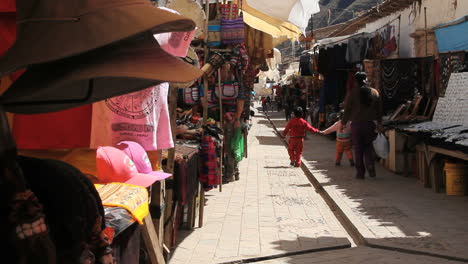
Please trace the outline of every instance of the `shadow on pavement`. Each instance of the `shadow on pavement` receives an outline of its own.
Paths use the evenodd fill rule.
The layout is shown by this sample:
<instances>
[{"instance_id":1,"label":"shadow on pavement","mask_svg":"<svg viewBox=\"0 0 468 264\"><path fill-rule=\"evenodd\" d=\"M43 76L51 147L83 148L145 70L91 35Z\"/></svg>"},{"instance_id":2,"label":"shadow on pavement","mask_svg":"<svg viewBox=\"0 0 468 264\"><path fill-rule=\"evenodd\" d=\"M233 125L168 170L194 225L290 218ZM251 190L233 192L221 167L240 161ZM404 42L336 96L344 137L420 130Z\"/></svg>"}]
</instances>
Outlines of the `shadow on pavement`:
<instances>
[{"instance_id":1,"label":"shadow on pavement","mask_svg":"<svg viewBox=\"0 0 468 264\"><path fill-rule=\"evenodd\" d=\"M384 168L376 162L377 177L360 180L355 179L355 169L349 166L347 160L343 157L341 166L335 168L335 141L321 135L312 135L304 144L304 164L318 182L343 211L368 243L394 250L405 250L409 252L430 255L442 258L468 262L468 251L465 250L468 243L468 226L465 222L468 218L468 212L465 208L468 203L468 196L456 197L434 192L430 189L426 189L421 185L416 177L405 177L395 174ZM285 122L278 116L269 116L279 130Z\"/></svg>"}]
</instances>

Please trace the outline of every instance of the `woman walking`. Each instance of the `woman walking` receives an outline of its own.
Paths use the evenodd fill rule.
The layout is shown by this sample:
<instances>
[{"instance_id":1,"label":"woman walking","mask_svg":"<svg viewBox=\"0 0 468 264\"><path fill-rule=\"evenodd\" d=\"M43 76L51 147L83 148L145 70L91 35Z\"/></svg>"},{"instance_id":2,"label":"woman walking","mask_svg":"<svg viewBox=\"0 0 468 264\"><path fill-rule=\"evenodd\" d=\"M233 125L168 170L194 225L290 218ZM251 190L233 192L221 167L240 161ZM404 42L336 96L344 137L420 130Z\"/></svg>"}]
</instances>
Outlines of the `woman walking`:
<instances>
[{"instance_id":1,"label":"woman walking","mask_svg":"<svg viewBox=\"0 0 468 264\"><path fill-rule=\"evenodd\" d=\"M376 177L374 151L372 143L376 136L376 125L379 131L382 131L382 111L380 95L377 90L366 85L366 74L362 72L355 73L355 78L357 85L348 95L345 101L345 106L344 115L341 121L344 128L349 121L351 121L351 134L355 153L356 179L364 179L366 169L370 177Z\"/></svg>"}]
</instances>

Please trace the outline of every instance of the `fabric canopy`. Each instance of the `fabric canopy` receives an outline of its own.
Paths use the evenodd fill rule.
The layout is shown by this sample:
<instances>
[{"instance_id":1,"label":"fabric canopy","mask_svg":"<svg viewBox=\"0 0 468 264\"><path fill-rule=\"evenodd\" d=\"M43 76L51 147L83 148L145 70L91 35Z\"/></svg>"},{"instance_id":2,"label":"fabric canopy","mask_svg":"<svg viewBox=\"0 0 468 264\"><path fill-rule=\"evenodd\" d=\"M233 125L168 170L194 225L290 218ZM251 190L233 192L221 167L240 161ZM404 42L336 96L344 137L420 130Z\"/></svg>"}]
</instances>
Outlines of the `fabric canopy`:
<instances>
[{"instance_id":1,"label":"fabric canopy","mask_svg":"<svg viewBox=\"0 0 468 264\"><path fill-rule=\"evenodd\" d=\"M468 50L468 16L465 17L450 23L440 25L434 28L437 39L438 47L439 52L447 52Z\"/></svg>"},{"instance_id":2,"label":"fabric canopy","mask_svg":"<svg viewBox=\"0 0 468 264\"><path fill-rule=\"evenodd\" d=\"M288 22L277 19L267 15L253 8L244 2L242 6L244 22L253 28L261 31L271 35L274 37L286 37L294 39L298 37L302 32L298 27Z\"/></svg>"},{"instance_id":3,"label":"fabric canopy","mask_svg":"<svg viewBox=\"0 0 468 264\"><path fill-rule=\"evenodd\" d=\"M266 15L284 22L289 22L294 25L304 33L311 15L320 12L319 1L317 0L283 0L279 1L263 0L246 0L247 4L251 7Z\"/></svg>"}]
</instances>

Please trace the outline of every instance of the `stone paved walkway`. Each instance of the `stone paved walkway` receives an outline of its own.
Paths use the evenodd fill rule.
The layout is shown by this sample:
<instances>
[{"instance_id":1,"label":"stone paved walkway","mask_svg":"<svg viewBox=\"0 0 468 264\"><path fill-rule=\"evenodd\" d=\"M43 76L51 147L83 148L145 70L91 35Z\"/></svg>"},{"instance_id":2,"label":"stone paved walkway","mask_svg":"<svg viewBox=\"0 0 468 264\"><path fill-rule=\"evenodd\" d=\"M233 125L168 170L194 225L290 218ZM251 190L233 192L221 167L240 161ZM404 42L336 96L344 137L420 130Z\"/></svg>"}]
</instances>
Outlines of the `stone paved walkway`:
<instances>
[{"instance_id":1,"label":"stone paved walkway","mask_svg":"<svg viewBox=\"0 0 468 264\"><path fill-rule=\"evenodd\" d=\"M370 248L368 247L354 247L354 248L330 251L300 255L258 262L260 264L285 264L289 263L294 264L372 264L456 264L461 262L445 260L438 258L414 255L390 251Z\"/></svg>"},{"instance_id":2,"label":"stone paved walkway","mask_svg":"<svg viewBox=\"0 0 468 264\"><path fill-rule=\"evenodd\" d=\"M468 210L466 210L468 203L468 196L460 197L450 196L440 193L435 193L430 189L425 189L416 178L407 178L392 173L378 165L377 170L377 178L373 179L367 178L363 181L354 180L355 172L343 158L341 167L334 167L334 156L335 142L327 137L319 135L309 135L305 143L304 163L313 175L368 242L377 245L395 248L400 248L461 258L468 260ZM283 131L285 124L283 116L273 112L271 118L278 130Z\"/></svg>"},{"instance_id":3,"label":"stone paved walkway","mask_svg":"<svg viewBox=\"0 0 468 264\"><path fill-rule=\"evenodd\" d=\"M328 247L350 247L350 239L322 198L317 194L300 168L292 168L288 166L289 162L287 151L282 142L275 134L271 125L268 120L262 117L256 117L248 138L248 158L243 160L240 165L240 180L223 186L223 193L215 189L207 193L207 204L205 208L204 227L195 229L179 232L178 245L168 263L174 264L191 263L219 263L256 257L274 255Z\"/></svg>"}]
</instances>

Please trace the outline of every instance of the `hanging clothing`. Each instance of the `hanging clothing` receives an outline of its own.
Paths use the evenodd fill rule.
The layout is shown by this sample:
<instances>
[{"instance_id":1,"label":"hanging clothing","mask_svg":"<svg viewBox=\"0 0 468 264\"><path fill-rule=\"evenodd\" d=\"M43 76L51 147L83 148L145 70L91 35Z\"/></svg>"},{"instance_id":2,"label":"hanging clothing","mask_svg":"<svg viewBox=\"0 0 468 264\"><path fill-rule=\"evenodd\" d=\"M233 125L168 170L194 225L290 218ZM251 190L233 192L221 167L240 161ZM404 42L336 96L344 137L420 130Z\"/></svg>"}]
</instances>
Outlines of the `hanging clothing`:
<instances>
[{"instance_id":1,"label":"hanging clothing","mask_svg":"<svg viewBox=\"0 0 468 264\"><path fill-rule=\"evenodd\" d=\"M348 40L348 45L346 57L346 61L349 63L362 63L362 62L365 58L367 51L368 45L367 47L368 41L368 39L363 37L355 37L357 38L352 38Z\"/></svg>"},{"instance_id":2,"label":"hanging clothing","mask_svg":"<svg viewBox=\"0 0 468 264\"><path fill-rule=\"evenodd\" d=\"M302 76L312 76L312 63L310 55L302 55L300 58L300 62L299 67L301 75Z\"/></svg>"},{"instance_id":3,"label":"hanging clothing","mask_svg":"<svg viewBox=\"0 0 468 264\"><path fill-rule=\"evenodd\" d=\"M409 59L390 59L381 61L381 93L383 104L383 109L385 112L393 110L397 108L402 104L409 100L413 99L415 92L418 92L422 94L422 84L421 75L421 58L411 58Z\"/></svg>"},{"instance_id":4,"label":"hanging clothing","mask_svg":"<svg viewBox=\"0 0 468 264\"><path fill-rule=\"evenodd\" d=\"M26 115L14 114L13 125L13 134L17 144L18 149L58 149L81 148L88 148L90 140L92 105L86 105L58 112L44 114L30 115Z\"/></svg>"},{"instance_id":5,"label":"hanging clothing","mask_svg":"<svg viewBox=\"0 0 468 264\"><path fill-rule=\"evenodd\" d=\"M133 141L139 143L147 151L172 148L174 145L172 138L167 100L169 85L167 82L141 91L112 98L93 104L93 108L91 136L91 148L96 148L100 146L113 146L122 141Z\"/></svg>"},{"instance_id":6,"label":"hanging clothing","mask_svg":"<svg viewBox=\"0 0 468 264\"><path fill-rule=\"evenodd\" d=\"M200 157L202 161L200 172L200 182L203 183L205 188L211 189L215 185L220 184L218 174L219 176L218 156L217 151L217 147L213 137L209 136L203 136L201 141L200 150Z\"/></svg>"}]
</instances>

